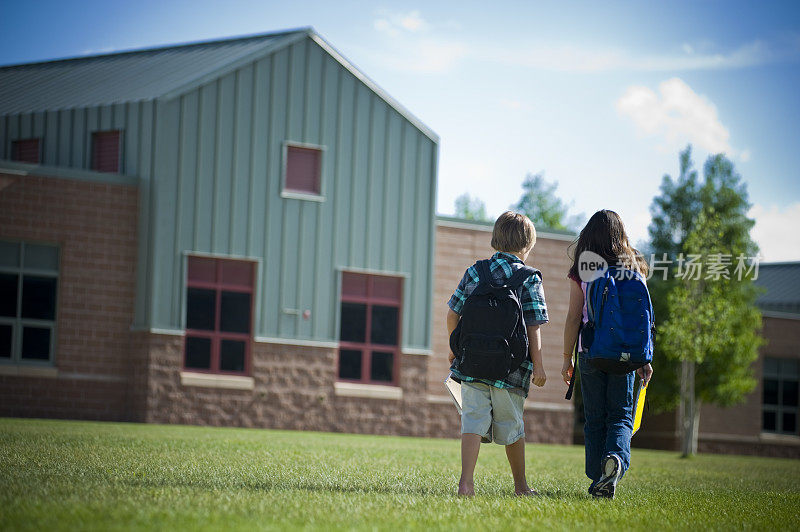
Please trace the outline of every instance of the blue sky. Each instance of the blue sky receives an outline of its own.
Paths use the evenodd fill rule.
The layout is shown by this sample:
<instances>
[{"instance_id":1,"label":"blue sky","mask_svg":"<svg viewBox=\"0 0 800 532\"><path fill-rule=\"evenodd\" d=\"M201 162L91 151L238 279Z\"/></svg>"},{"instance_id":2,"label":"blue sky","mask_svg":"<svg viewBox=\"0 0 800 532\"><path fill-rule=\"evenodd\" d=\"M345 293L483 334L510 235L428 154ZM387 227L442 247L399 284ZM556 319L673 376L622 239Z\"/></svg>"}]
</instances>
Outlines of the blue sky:
<instances>
[{"instance_id":1,"label":"blue sky","mask_svg":"<svg viewBox=\"0 0 800 532\"><path fill-rule=\"evenodd\" d=\"M679 149L692 142L698 169L710 152L726 151L748 184L756 225L753 233L766 260L800 260L800 97L800 2L673 2L319 2L173 1L105 2L78 1L6 3L0 26L0 65L262 32L311 25L368 75L441 136L438 211L452 214L454 198L465 192L482 199L495 216L519 198L525 173L542 171L559 185L558 194L587 216L601 207L619 211L634 241L646 238L649 206L664 173L676 174Z\"/></svg>"}]
</instances>

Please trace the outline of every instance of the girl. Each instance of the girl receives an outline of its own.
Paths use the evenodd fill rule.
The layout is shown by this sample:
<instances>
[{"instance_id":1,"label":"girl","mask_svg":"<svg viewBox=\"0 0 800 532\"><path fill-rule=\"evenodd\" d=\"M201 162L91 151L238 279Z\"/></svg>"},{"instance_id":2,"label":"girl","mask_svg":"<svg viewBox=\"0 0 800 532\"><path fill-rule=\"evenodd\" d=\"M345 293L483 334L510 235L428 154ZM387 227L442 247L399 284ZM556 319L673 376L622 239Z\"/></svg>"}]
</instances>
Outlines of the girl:
<instances>
[{"instance_id":1,"label":"girl","mask_svg":"<svg viewBox=\"0 0 800 532\"><path fill-rule=\"evenodd\" d=\"M634 381L634 371L619 375L605 372L594 367L578 344L580 356L579 366L585 418L585 473L592 481L588 491L592 496L613 498L618 480L623 476L630 464L630 445L633 423ZM580 326L588 321L585 301L587 284L579 276L579 261L583 252L592 252L603 258L608 266L619 265L647 276L648 266L641 254L629 244L622 221L617 213L609 210L600 210L593 215L581 232L575 244L573 260L568 276L571 280L570 299L564 334L562 375L565 382L570 383L574 369L572 357L573 347L578 339ZM636 371L646 385L649 381L653 371L651 365L647 364Z\"/></svg>"}]
</instances>

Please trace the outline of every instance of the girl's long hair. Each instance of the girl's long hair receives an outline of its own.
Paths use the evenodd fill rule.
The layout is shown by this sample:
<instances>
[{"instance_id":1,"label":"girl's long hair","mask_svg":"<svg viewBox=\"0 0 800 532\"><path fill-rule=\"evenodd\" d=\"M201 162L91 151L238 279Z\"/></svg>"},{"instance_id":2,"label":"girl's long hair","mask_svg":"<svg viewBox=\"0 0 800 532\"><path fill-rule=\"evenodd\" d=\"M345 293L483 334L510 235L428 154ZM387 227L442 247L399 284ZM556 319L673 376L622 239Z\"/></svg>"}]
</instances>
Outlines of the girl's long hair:
<instances>
[{"instance_id":1,"label":"girl's long hair","mask_svg":"<svg viewBox=\"0 0 800 532\"><path fill-rule=\"evenodd\" d=\"M572 251L569 256L573 262L568 274L575 279L579 279L578 261L583 251L591 251L601 256L609 266L620 265L646 276L648 272L648 265L641 253L630 245L622 220L616 212L604 209L597 212L591 217L580 233L577 239L570 247Z\"/></svg>"}]
</instances>

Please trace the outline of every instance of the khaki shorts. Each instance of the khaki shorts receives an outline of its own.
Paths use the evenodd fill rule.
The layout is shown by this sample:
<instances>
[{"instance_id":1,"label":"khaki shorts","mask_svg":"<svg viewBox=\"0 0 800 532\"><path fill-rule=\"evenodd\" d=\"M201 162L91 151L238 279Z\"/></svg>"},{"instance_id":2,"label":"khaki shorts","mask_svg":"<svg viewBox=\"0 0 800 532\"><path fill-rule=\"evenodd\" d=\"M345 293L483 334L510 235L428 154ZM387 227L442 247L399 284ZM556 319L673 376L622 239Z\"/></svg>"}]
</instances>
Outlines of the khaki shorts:
<instances>
[{"instance_id":1,"label":"khaki shorts","mask_svg":"<svg viewBox=\"0 0 800 532\"><path fill-rule=\"evenodd\" d=\"M524 436L523 412L525 397L508 389L503 389L476 382L461 382L462 404L461 432L478 434L482 436L482 442L486 443L492 441L501 445L508 445L512 444Z\"/></svg>"}]
</instances>

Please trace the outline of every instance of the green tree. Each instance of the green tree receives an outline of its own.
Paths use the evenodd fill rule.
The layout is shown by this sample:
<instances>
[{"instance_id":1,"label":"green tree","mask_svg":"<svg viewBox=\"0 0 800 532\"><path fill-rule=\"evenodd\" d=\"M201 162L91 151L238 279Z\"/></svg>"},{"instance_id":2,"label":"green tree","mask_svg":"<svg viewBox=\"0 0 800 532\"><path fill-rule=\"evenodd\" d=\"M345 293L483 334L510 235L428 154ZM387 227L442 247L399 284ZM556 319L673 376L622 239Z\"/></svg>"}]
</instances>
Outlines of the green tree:
<instances>
[{"instance_id":1,"label":"green tree","mask_svg":"<svg viewBox=\"0 0 800 532\"><path fill-rule=\"evenodd\" d=\"M738 269L741 256L745 267L758 250L749 234L754 222L746 216L749 206L746 188L730 161L722 155L710 156L704 167L704 182L699 184L691 163L691 151L688 147L681 155L681 174L676 182L665 175L660 196L653 203L653 223L650 228L651 244L656 260L671 259L676 265L667 281L659 280L651 284L657 312L661 311L656 357L657 377L650 395L661 410L679 407L683 437L683 455L687 456L695 453L701 404L729 406L742 401L755 385L751 367L762 341L758 334L761 324L760 314L755 305L757 290L752 282L753 269ZM692 270L685 261L692 256L698 256L699 270Z\"/></svg>"},{"instance_id":2,"label":"green tree","mask_svg":"<svg viewBox=\"0 0 800 532\"><path fill-rule=\"evenodd\" d=\"M556 194L558 182L548 183L541 172L537 174L527 174L522 184L523 193L518 202L511 206L512 210L527 215L537 226L541 225L552 229L571 230L577 230L582 224L582 215L570 216L569 211L570 205L561 200Z\"/></svg>"},{"instance_id":3,"label":"green tree","mask_svg":"<svg viewBox=\"0 0 800 532\"><path fill-rule=\"evenodd\" d=\"M455 203L455 216L463 219L481 221L491 221L487 214L484 202L478 198L472 198L468 193L464 193L456 198Z\"/></svg>"}]
</instances>

